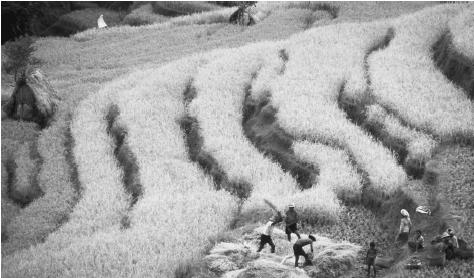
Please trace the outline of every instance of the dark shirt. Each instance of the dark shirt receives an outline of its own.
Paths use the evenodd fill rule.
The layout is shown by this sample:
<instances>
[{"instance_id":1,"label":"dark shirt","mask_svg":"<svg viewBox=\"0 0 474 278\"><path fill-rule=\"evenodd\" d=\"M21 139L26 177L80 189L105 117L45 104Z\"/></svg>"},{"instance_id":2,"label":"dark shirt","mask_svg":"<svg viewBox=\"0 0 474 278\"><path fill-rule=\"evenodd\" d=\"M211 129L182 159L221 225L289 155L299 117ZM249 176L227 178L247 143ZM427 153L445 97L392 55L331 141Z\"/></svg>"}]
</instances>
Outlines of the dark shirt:
<instances>
[{"instance_id":1,"label":"dark shirt","mask_svg":"<svg viewBox=\"0 0 474 278\"><path fill-rule=\"evenodd\" d=\"M302 247L310 244L313 242L311 239L307 238L304 238L306 239L298 239L295 243L295 244L293 245Z\"/></svg>"},{"instance_id":2,"label":"dark shirt","mask_svg":"<svg viewBox=\"0 0 474 278\"><path fill-rule=\"evenodd\" d=\"M298 221L298 216L295 210L290 210L286 211L286 216L285 221L287 226L289 225L296 224Z\"/></svg>"}]
</instances>

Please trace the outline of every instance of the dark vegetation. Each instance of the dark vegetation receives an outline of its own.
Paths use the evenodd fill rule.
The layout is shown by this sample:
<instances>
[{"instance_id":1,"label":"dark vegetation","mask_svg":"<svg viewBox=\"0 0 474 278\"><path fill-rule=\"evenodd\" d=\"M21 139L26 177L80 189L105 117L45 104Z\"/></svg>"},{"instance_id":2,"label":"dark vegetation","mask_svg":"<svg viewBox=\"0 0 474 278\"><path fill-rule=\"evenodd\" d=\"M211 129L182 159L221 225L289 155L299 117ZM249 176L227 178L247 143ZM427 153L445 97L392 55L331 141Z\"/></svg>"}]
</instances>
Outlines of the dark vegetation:
<instances>
[{"instance_id":1,"label":"dark vegetation","mask_svg":"<svg viewBox=\"0 0 474 278\"><path fill-rule=\"evenodd\" d=\"M216 6L213 5L212 2L202 2L198 1L194 2L178 1L180 2L157 1L154 1L150 3L152 3L153 11L154 13L166 16L174 17L178 16L187 15L198 12L203 12L210 11L216 9Z\"/></svg>"},{"instance_id":2,"label":"dark vegetation","mask_svg":"<svg viewBox=\"0 0 474 278\"><path fill-rule=\"evenodd\" d=\"M281 166L283 170L290 173L296 180L301 190L307 189L311 188L316 181L320 171L312 164L297 158L292 148L294 138L282 128L281 128L276 120L277 109L271 105L270 101L271 97L271 92L266 92L258 99L254 99L251 95L252 86L250 82L245 89L245 96L242 110L242 125L244 134L257 149L266 156L277 162ZM284 74L289 57L289 55L285 49L281 49L278 53L279 57L282 61L282 65L278 74ZM256 79L257 73L253 73L252 80Z\"/></svg>"},{"instance_id":3,"label":"dark vegetation","mask_svg":"<svg viewBox=\"0 0 474 278\"><path fill-rule=\"evenodd\" d=\"M5 73L13 75L15 82L25 80L26 76L26 71L28 67L33 67L41 65L42 61L32 55L36 51L36 47L34 44L34 39L30 36L23 36L25 37L20 37L14 41L9 42L4 45L2 50L2 69Z\"/></svg>"},{"instance_id":4,"label":"dark vegetation","mask_svg":"<svg viewBox=\"0 0 474 278\"><path fill-rule=\"evenodd\" d=\"M387 148L391 150L395 154L398 164L402 165L408 175L419 180L423 176L424 166L425 162L414 159L408 159L407 143L391 135L386 131L381 123L370 121L367 120L366 108L370 105L376 103L370 92L366 92L364 96L360 99L353 99L344 94L344 86L342 86L338 97L338 105L346 114L349 119L355 124L359 126L383 144ZM369 49L365 56L364 66L366 74L366 77L369 87L371 84L367 59L372 52L386 48L395 35L393 28L389 28L383 41ZM390 114L395 115L396 119L401 119L390 109L386 109L386 107L382 105L389 115ZM400 120L401 124L413 128L404 121Z\"/></svg>"},{"instance_id":5,"label":"dark vegetation","mask_svg":"<svg viewBox=\"0 0 474 278\"><path fill-rule=\"evenodd\" d=\"M255 21L249 12L249 8L256 5L257 1L242 1L238 3L238 7L236 11L232 14L231 15L229 19L229 22L233 24L244 25L250 26L255 24Z\"/></svg>"},{"instance_id":6,"label":"dark vegetation","mask_svg":"<svg viewBox=\"0 0 474 278\"><path fill-rule=\"evenodd\" d=\"M337 6L333 5L329 3L326 3L314 1L306 1L308 2L301 3L297 3L297 2L289 4L288 8L300 8L310 10L314 12L317 11L325 11L329 13L332 19L334 19L338 17L340 8Z\"/></svg>"},{"instance_id":7,"label":"dark vegetation","mask_svg":"<svg viewBox=\"0 0 474 278\"><path fill-rule=\"evenodd\" d=\"M2 23L2 46L6 41L13 40L23 35L40 36L48 35L44 32L59 20L61 16L71 12L86 9L105 9L119 13L127 10L132 5L131 1L112 2L96 1L72 1L68 2L62 1L46 1L42 2L36 1L21 2L9 1L2 1L1 5ZM47 34L50 35L53 30L50 29ZM62 34L53 34L57 36Z\"/></svg>"},{"instance_id":8,"label":"dark vegetation","mask_svg":"<svg viewBox=\"0 0 474 278\"><path fill-rule=\"evenodd\" d=\"M186 115L180 119L179 123L184 135L185 142L188 154L191 161L196 162L205 173L213 178L215 189L219 190L223 189L243 200L247 199L250 195L252 190L252 185L245 181L232 181L220 166L215 158L210 154L203 150L203 139L200 133L198 120L188 115ZM191 82L186 88L183 94L184 102L186 107L196 95L196 91Z\"/></svg>"},{"instance_id":9,"label":"dark vegetation","mask_svg":"<svg viewBox=\"0 0 474 278\"><path fill-rule=\"evenodd\" d=\"M68 122L69 122L68 126L65 131L65 136L64 147L66 151L65 156L67 163L69 167L69 174L73 187L77 194L75 195L74 204L80 199L81 187L79 179L78 167L75 160L74 153L74 148L75 144L73 135L72 134L70 122L72 121L72 114L67 117L69 118Z\"/></svg>"},{"instance_id":10,"label":"dark vegetation","mask_svg":"<svg viewBox=\"0 0 474 278\"><path fill-rule=\"evenodd\" d=\"M279 164L283 170L290 173L296 180L302 190L311 188L315 182L319 173L319 169L315 168L312 164L297 158L292 148L294 138L282 129L276 121L276 116L277 110L270 103L270 93L268 93L262 98L257 100L252 98L250 92L251 88L250 85L246 88L245 101L244 99L242 126L245 135L259 151Z\"/></svg>"},{"instance_id":11,"label":"dark vegetation","mask_svg":"<svg viewBox=\"0 0 474 278\"><path fill-rule=\"evenodd\" d=\"M452 41L452 36L449 31L441 36L439 40L434 44L432 48L434 63L443 74L451 81L459 87L462 88L467 95L471 100L474 99L474 60L458 52L454 47Z\"/></svg>"},{"instance_id":12,"label":"dark vegetation","mask_svg":"<svg viewBox=\"0 0 474 278\"><path fill-rule=\"evenodd\" d=\"M125 15L124 13L121 13L102 8L89 8L85 9L77 10L60 16L56 22L50 26L39 35L44 36L69 36L78 32L83 31L87 29L97 27L97 20L101 14L103 14L104 20L108 26L118 25L122 20Z\"/></svg>"},{"instance_id":13,"label":"dark vegetation","mask_svg":"<svg viewBox=\"0 0 474 278\"><path fill-rule=\"evenodd\" d=\"M25 207L29 204L34 200L43 195L43 192L40 187L38 179L39 169L36 165L40 164L40 158L35 146L28 146L28 155L35 165L34 169L27 169L33 172L21 173L28 175L27 180L27 184L19 184L18 181L17 170L19 165L17 159L22 159L19 157L10 157L6 159L5 165L7 173L7 193L9 198L21 207Z\"/></svg>"},{"instance_id":14,"label":"dark vegetation","mask_svg":"<svg viewBox=\"0 0 474 278\"><path fill-rule=\"evenodd\" d=\"M114 154L123 172L122 181L126 190L131 197L131 201L130 208L134 206L134 205L142 195L142 186L140 181L139 172L136 155L131 150L127 142L127 128L121 124L118 119L120 115L119 107L113 103L109 108L105 119L107 123L107 132L112 138L115 145L114 150ZM130 223L126 216L122 221L122 228L128 228Z\"/></svg>"}]
</instances>

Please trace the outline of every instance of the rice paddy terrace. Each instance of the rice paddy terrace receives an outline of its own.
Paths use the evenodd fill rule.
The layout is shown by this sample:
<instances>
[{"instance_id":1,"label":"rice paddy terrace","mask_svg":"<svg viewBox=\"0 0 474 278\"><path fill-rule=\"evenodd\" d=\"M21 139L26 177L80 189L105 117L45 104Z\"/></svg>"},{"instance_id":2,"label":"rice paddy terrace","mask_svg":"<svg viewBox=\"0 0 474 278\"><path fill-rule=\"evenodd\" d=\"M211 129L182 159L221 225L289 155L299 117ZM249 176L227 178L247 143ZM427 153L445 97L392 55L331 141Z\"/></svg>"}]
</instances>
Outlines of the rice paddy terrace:
<instances>
[{"instance_id":1,"label":"rice paddy terrace","mask_svg":"<svg viewBox=\"0 0 474 278\"><path fill-rule=\"evenodd\" d=\"M184 265L201 265L199 277L218 277L203 265L202 258L223 236L247 225L265 221L273 213L263 200L269 200L282 210L290 203L295 203L303 224L302 230L367 248L368 241L374 240L388 253L397 228L400 208L407 208L412 214L417 205L433 205L436 222L413 215L414 226L425 227L428 239L447 225L455 226L459 236L473 244L474 206L472 198L474 123L474 44L474 6L470 4L448 4L425 7L407 3L413 10L392 10L390 19L383 11L372 17L364 17L365 9L350 15L351 3L342 4L336 17L325 15L328 9L312 10L309 4L291 4L256 5L264 16L254 27L242 27L225 24L194 24L192 15L176 25L167 23L148 26L87 31L68 38L46 38L38 40L38 56L46 62L44 69L63 99L54 121L44 130L2 118L2 277L192 277L177 274ZM446 268L406 272L395 269L386 270L382 275L409 277L453 277L474 275L467 262L450 262ZM9 189L15 184L23 185L24 190L41 190L35 199L20 204L12 198ZM354 278L363 275L361 250L347 275ZM301 22L313 16L312 29ZM440 177L434 181L428 177L434 172Z\"/></svg>"}]
</instances>

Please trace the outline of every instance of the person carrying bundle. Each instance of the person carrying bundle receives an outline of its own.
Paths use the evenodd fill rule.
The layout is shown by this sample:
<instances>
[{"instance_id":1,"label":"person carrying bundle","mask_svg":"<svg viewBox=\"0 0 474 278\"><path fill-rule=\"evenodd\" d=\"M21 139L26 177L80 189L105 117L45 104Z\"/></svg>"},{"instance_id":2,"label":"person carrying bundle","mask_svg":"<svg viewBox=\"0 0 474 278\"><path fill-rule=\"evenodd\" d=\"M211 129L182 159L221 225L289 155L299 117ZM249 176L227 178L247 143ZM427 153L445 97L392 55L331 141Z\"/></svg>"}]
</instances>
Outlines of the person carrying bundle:
<instances>
[{"instance_id":1,"label":"person carrying bundle","mask_svg":"<svg viewBox=\"0 0 474 278\"><path fill-rule=\"evenodd\" d=\"M311 249L311 253L313 253L313 242L317 240L316 239L313 235L309 235L307 239L298 239L293 246L294 255L295 259L295 267L298 267L299 256L304 256L305 260L304 266L308 265L312 265L312 263L308 256L303 249L304 246L309 245L310 245Z\"/></svg>"},{"instance_id":2,"label":"person carrying bundle","mask_svg":"<svg viewBox=\"0 0 474 278\"><path fill-rule=\"evenodd\" d=\"M301 238L300 234L297 232L297 228L298 216L295 210L295 206L294 204L290 204L288 210L286 211L285 220L286 227L285 228L285 232L287 235L288 241L292 242L291 241L291 233L295 233L299 239Z\"/></svg>"}]
</instances>

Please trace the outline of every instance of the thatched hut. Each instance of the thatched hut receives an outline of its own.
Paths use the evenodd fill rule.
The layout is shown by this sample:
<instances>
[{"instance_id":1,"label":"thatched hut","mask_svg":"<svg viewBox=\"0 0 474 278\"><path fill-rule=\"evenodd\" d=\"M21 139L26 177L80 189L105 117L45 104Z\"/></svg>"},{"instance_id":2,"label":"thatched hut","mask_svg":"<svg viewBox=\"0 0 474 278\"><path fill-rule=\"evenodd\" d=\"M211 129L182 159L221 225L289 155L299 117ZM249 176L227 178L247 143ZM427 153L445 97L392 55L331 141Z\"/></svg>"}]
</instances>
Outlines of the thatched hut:
<instances>
[{"instance_id":1,"label":"thatched hut","mask_svg":"<svg viewBox=\"0 0 474 278\"><path fill-rule=\"evenodd\" d=\"M29 69L25 75L17 80L15 88L10 99L3 108L8 117L21 120L35 122L43 128L48 125L55 112L60 99L57 95L57 93L50 83L47 80L44 74L38 69Z\"/></svg>"}]
</instances>

